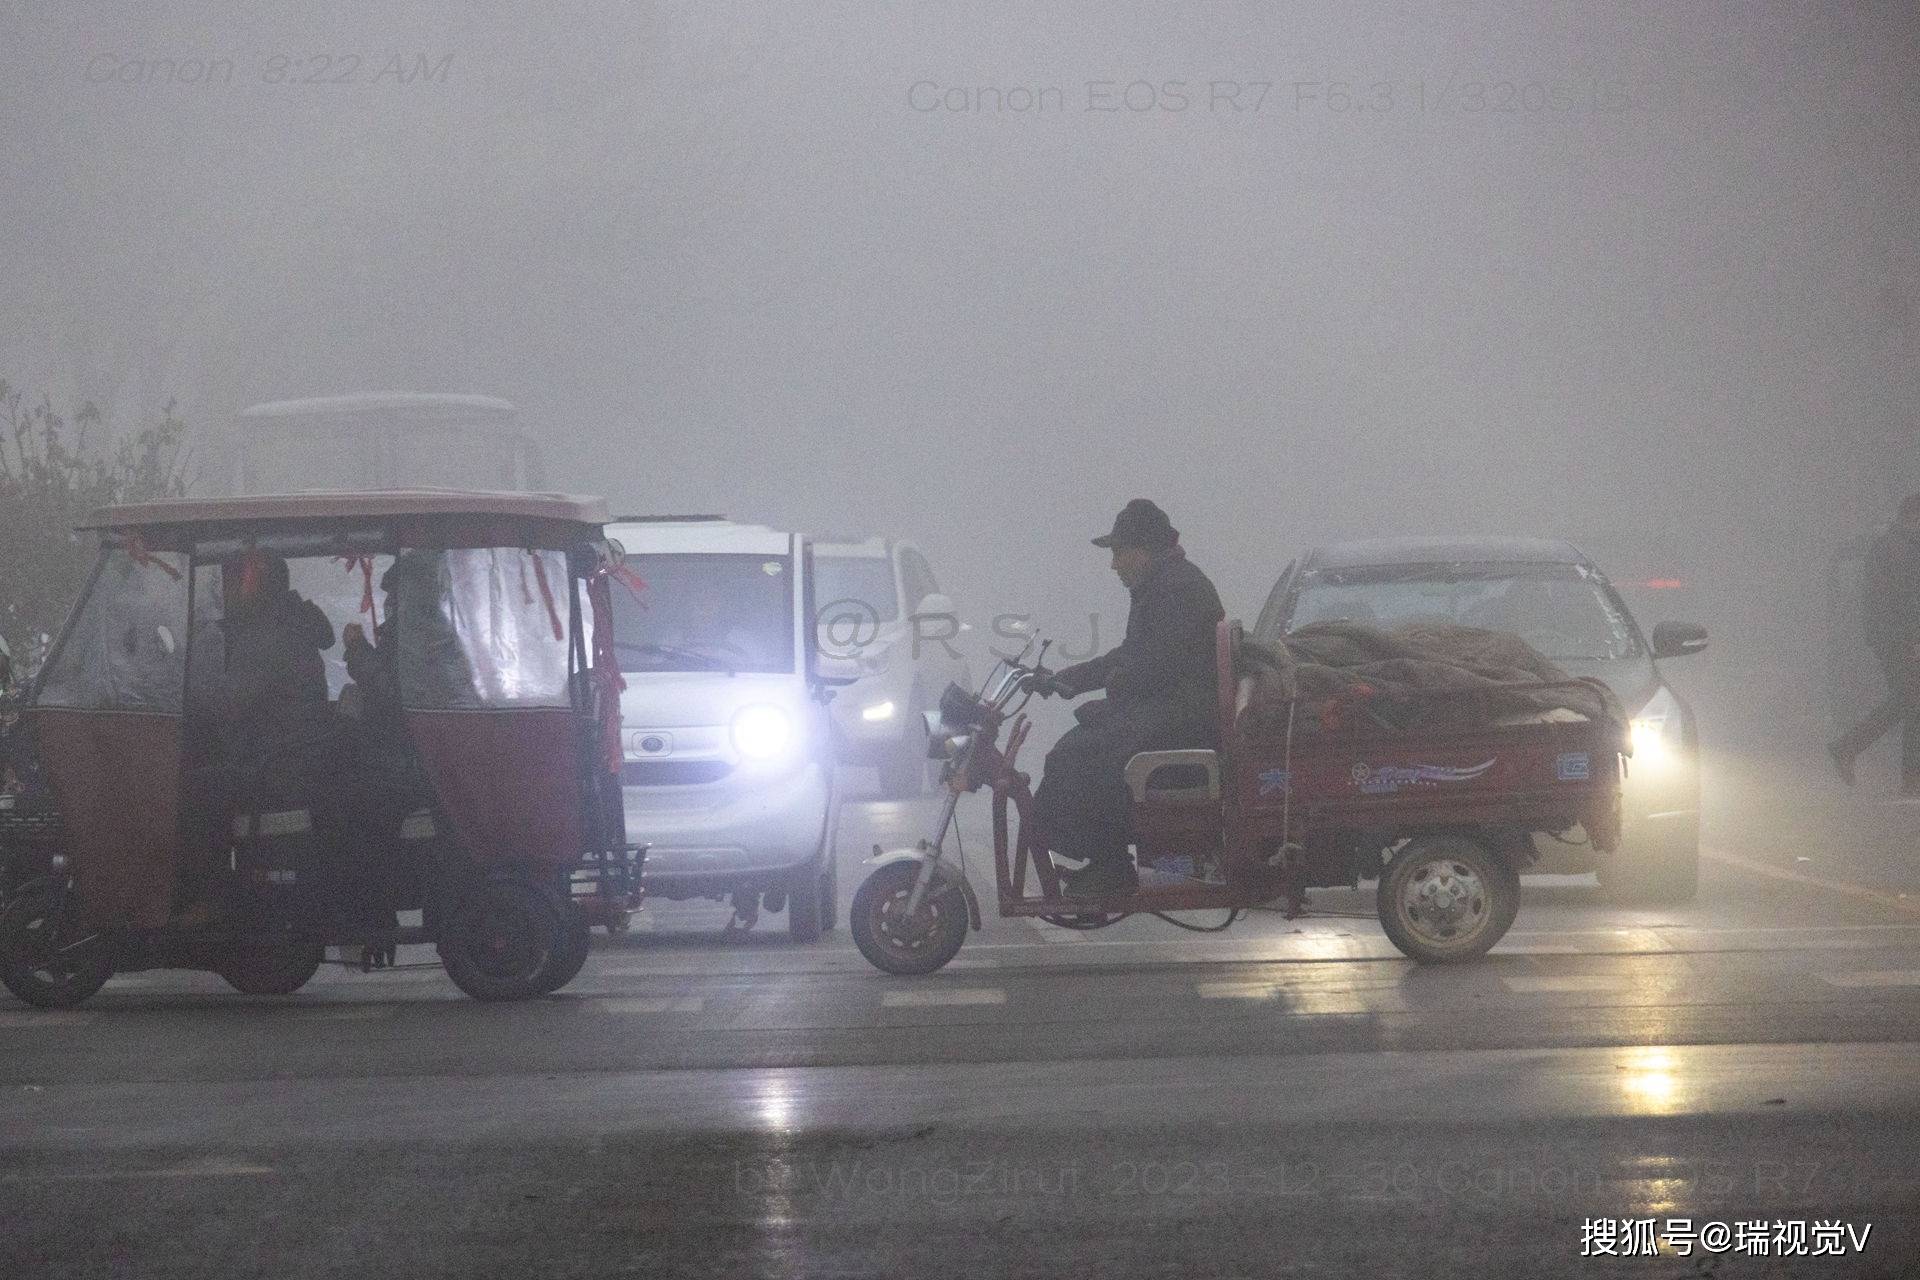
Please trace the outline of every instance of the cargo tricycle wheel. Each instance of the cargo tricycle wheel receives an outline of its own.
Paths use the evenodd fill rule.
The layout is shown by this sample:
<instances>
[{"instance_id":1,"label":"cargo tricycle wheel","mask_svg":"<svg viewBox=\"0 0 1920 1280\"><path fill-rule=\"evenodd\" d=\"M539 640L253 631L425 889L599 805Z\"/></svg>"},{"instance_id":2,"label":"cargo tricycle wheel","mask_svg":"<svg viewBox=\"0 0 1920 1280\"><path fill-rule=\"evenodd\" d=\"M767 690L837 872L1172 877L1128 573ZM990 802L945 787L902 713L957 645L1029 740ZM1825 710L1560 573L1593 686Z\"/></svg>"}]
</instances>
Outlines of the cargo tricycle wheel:
<instances>
[{"instance_id":1,"label":"cargo tricycle wheel","mask_svg":"<svg viewBox=\"0 0 1920 1280\"><path fill-rule=\"evenodd\" d=\"M516 880L495 880L482 883L470 892L449 921L438 948L449 976L464 993L479 1000L512 1000L545 994L552 989L551 979L563 957L565 924L555 901L536 885Z\"/></svg>"},{"instance_id":2,"label":"cargo tricycle wheel","mask_svg":"<svg viewBox=\"0 0 1920 1280\"><path fill-rule=\"evenodd\" d=\"M1456 962L1480 957L1505 935L1519 909L1519 876L1482 844L1464 837L1449 836L1409 840L1393 857L1378 882L1377 911L1389 939L1405 954L1422 963Z\"/></svg>"},{"instance_id":3,"label":"cargo tricycle wheel","mask_svg":"<svg viewBox=\"0 0 1920 1280\"><path fill-rule=\"evenodd\" d=\"M243 994L259 996L281 996L294 994L316 974L325 957L324 944L298 940L241 942L221 960L217 972L232 987Z\"/></svg>"},{"instance_id":4,"label":"cargo tricycle wheel","mask_svg":"<svg viewBox=\"0 0 1920 1280\"><path fill-rule=\"evenodd\" d=\"M959 951L970 925L966 897L957 885L942 879L934 879L915 914L908 915L907 904L921 869L919 862L903 861L880 867L861 885L852 902L849 923L854 941L863 955L876 967L888 973L905 976L925 975L941 968Z\"/></svg>"},{"instance_id":5,"label":"cargo tricycle wheel","mask_svg":"<svg viewBox=\"0 0 1920 1280\"><path fill-rule=\"evenodd\" d=\"M16 896L0 914L0 982L20 1000L43 1009L73 1008L97 993L112 975L112 961L102 938L84 940L60 936L63 910L71 898L52 889L38 889Z\"/></svg>"}]
</instances>

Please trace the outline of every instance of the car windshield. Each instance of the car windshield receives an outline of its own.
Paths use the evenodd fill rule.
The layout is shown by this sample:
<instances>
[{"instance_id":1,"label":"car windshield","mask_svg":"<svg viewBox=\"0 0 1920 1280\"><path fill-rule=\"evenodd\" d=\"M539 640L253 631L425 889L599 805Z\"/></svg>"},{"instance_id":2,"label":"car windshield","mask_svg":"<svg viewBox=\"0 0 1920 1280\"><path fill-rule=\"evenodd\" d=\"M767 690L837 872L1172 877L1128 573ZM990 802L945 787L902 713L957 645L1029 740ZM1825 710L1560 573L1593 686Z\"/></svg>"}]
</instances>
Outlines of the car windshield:
<instances>
[{"instance_id":1,"label":"car windshield","mask_svg":"<svg viewBox=\"0 0 1920 1280\"><path fill-rule=\"evenodd\" d=\"M890 622L898 613L891 560L877 556L817 556L815 563L815 592L822 623L831 623L838 615L855 614L864 622Z\"/></svg>"},{"instance_id":2,"label":"car windshield","mask_svg":"<svg viewBox=\"0 0 1920 1280\"><path fill-rule=\"evenodd\" d=\"M791 561L783 555L721 554L633 554L624 563L638 581L617 581L613 591L615 648L625 672L700 671L783 673L795 671Z\"/></svg>"},{"instance_id":3,"label":"car windshield","mask_svg":"<svg viewBox=\"0 0 1920 1280\"><path fill-rule=\"evenodd\" d=\"M1629 659L1644 653L1623 607L1604 582L1575 564L1466 564L1376 566L1309 572L1304 578L1291 612L1288 631L1316 622L1347 621L1389 627L1418 622L1442 622L1517 633L1552 661Z\"/></svg>"}]
</instances>

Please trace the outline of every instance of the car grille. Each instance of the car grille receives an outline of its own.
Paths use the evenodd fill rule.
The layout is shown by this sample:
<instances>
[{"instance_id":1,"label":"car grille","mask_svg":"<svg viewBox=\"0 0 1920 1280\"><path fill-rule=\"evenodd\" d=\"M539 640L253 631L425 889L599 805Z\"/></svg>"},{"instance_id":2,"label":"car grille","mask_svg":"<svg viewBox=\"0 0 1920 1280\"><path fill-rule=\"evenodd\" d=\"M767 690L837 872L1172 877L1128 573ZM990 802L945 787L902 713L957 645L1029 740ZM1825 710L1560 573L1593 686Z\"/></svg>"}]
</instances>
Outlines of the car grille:
<instances>
[{"instance_id":1,"label":"car grille","mask_svg":"<svg viewBox=\"0 0 1920 1280\"><path fill-rule=\"evenodd\" d=\"M624 763L622 771L623 785L644 786L694 785L716 782L728 776L732 771L732 766L725 761L711 760L631 760Z\"/></svg>"}]
</instances>

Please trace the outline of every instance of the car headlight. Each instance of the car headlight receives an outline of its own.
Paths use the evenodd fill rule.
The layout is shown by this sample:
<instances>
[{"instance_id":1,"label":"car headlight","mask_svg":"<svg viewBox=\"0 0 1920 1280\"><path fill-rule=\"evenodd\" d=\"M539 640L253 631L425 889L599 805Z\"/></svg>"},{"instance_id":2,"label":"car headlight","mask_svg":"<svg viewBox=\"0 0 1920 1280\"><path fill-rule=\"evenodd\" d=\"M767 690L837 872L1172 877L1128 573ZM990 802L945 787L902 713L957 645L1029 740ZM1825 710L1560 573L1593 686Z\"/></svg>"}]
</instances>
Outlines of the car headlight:
<instances>
[{"instance_id":1,"label":"car headlight","mask_svg":"<svg viewBox=\"0 0 1920 1280\"><path fill-rule=\"evenodd\" d=\"M1685 748L1683 716L1678 701L1666 687L1662 686L1644 708L1631 721L1633 764L1656 769L1672 767L1680 761Z\"/></svg>"},{"instance_id":2,"label":"car headlight","mask_svg":"<svg viewBox=\"0 0 1920 1280\"><path fill-rule=\"evenodd\" d=\"M864 707L860 714L862 720L871 723L883 722L893 718L896 713L896 705L891 699Z\"/></svg>"},{"instance_id":3,"label":"car headlight","mask_svg":"<svg viewBox=\"0 0 1920 1280\"><path fill-rule=\"evenodd\" d=\"M780 707L769 705L756 705L743 708L734 715L731 724L731 735L735 748L743 758L759 761L773 760L787 753L794 743L794 726L792 716Z\"/></svg>"}]
</instances>

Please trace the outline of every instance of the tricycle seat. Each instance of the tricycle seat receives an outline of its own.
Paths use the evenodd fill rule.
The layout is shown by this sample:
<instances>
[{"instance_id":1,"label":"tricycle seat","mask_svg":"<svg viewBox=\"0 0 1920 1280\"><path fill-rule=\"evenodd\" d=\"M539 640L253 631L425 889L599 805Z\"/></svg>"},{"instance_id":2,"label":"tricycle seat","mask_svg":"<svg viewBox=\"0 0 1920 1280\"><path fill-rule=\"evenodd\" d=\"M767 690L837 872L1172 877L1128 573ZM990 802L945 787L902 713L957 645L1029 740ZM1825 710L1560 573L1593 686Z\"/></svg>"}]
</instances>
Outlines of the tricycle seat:
<instances>
[{"instance_id":1,"label":"tricycle seat","mask_svg":"<svg viewBox=\"0 0 1920 1280\"><path fill-rule=\"evenodd\" d=\"M1125 768L1125 778L1133 803L1176 804L1218 804L1221 794L1221 780L1218 753L1209 749L1184 749L1144 752L1133 755Z\"/></svg>"}]
</instances>

